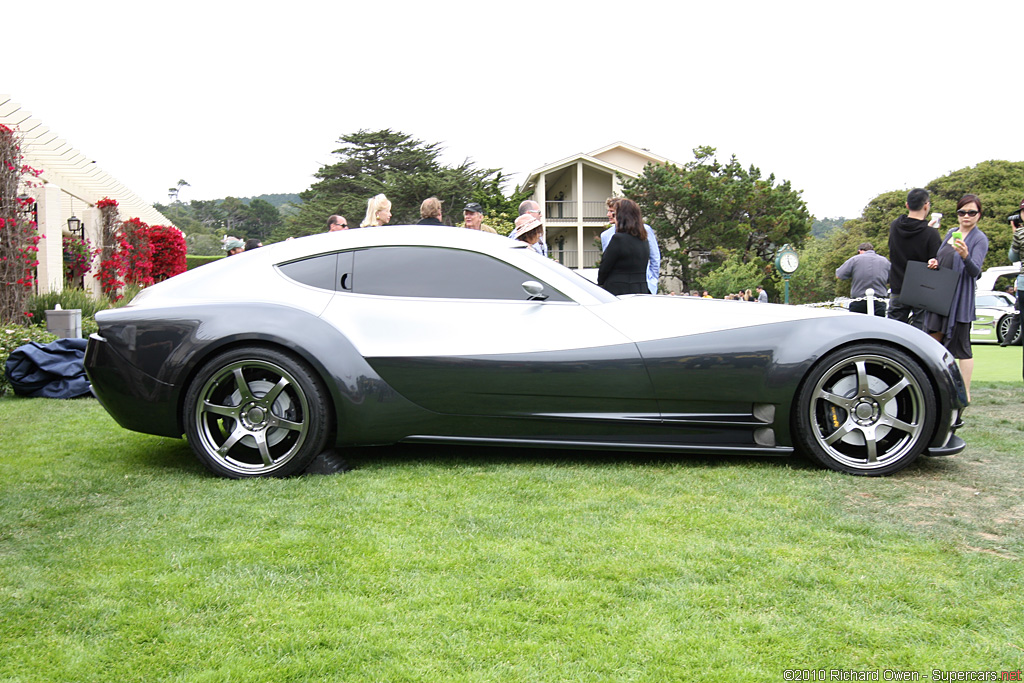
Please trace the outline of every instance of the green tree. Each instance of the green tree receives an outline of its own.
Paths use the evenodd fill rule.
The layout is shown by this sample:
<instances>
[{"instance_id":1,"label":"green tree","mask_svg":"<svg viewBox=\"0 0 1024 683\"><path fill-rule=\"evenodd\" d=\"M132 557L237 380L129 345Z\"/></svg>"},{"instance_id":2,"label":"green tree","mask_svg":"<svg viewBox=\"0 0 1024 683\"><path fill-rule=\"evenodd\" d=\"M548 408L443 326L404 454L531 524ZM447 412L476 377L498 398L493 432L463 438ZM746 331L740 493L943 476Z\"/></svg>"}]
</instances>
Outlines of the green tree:
<instances>
[{"instance_id":1,"label":"green tree","mask_svg":"<svg viewBox=\"0 0 1024 683\"><path fill-rule=\"evenodd\" d=\"M219 208L220 214L223 216L220 228L228 234L243 239L250 237L247 233L246 228L249 218L249 208L246 204L236 197L228 196L220 203Z\"/></svg>"},{"instance_id":2,"label":"green tree","mask_svg":"<svg viewBox=\"0 0 1024 683\"><path fill-rule=\"evenodd\" d=\"M282 225L282 219L279 210L267 201L257 198L250 201L247 208L247 214L243 224L246 236L250 238L256 238L267 242L273 232Z\"/></svg>"},{"instance_id":3,"label":"green tree","mask_svg":"<svg viewBox=\"0 0 1024 683\"><path fill-rule=\"evenodd\" d=\"M791 297L798 303L821 301L848 294L850 283L835 280L835 269L856 252L856 246L862 242L871 242L879 254L888 257L888 228L894 219L906 213L906 190L893 190L881 194L870 201L859 218L846 221L840 229L834 229L822 238L811 240L801 254L801 266L791 281ZM1016 211L1024 194L1024 162L990 160L951 173L931 181L923 187L931 193L932 211L942 213L942 233L956 225L955 209L957 201L965 194L972 193L981 196L984 211L979 226L989 238L989 250L984 263L985 268L1007 264L1007 251L1011 235L1006 217Z\"/></svg>"},{"instance_id":4,"label":"green tree","mask_svg":"<svg viewBox=\"0 0 1024 683\"><path fill-rule=\"evenodd\" d=\"M1007 253L1012 235L1007 219L1010 214L1016 213L1024 194L1024 162L1012 162L1000 160L991 160L979 163L975 166L958 170L930 182L925 188L932 194L932 211L944 213L942 221L943 232L957 225L955 213L956 204L960 197L969 193L978 195L982 202L982 219L978 225L989 239L989 250L984 263L985 268L1008 264Z\"/></svg>"},{"instance_id":5,"label":"green tree","mask_svg":"<svg viewBox=\"0 0 1024 683\"><path fill-rule=\"evenodd\" d=\"M743 262L736 253L726 259L719 267L709 273L701 279L702 286L696 289L706 289L714 298L722 298L729 294L748 289L753 290L759 284L765 286L770 298L773 299L773 291L764 284L765 274L763 268L754 262Z\"/></svg>"},{"instance_id":6,"label":"green tree","mask_svg":"<svg viewBox=\"0 0 1024 683\"><path fill-rule=\"evenodd\" d=\"M437 159L443 150L438 143L427 144L403 133L385 129L377 131L362 130L339 138L340 147L332 153L339 159L316 172L317 181L300 195L303 202L295 215L286 219L285 229L274 236L311 234L325 230L327 216L334 214L345 215L351 225L358 225L364 217L368 200L375 195L384 192L392 203L392 224L414 223L420 219L419 206L423 199L436 196L444 202L446 222L454 223L461 219L462 208L472 199L486 205L507 202L501 190L501 175L496 169L478 169L468 160L456 166L444 166Z\"/></svg>"},{"instance_id":7,"label":"green tree","mask_svg":"<svg viewBox=\"0 0 1024 683\"><path fill-rule=\"evenodd\" d=\"M767 268L773 259L775 251L784 243L801 245L810 231L811 217L798 191L793 190L788 180L777 185L773 174L763 178L759 169L753 166L744 169L734 156L726 164L717 160L714 147L694 148L695 159L682 166L649 164L637 179L624 179L624 193L639 203L645 216L659 238L665 275L677 279L684 290L692 289L700 279L731 259L744 263L755 262L758 268Z\"/></svg>"},{"instance_id":8,"label":"green tree","mask_svg":"<svg viewBox=\"0 0 1024 683\"><path fill-rule=\"evenodd\" d=\"M812 225L811 234L814 237L819 238L827 236L830 232L843 226L847 219L843 217L834 217L832 218L815 219Z\"/></svg>"}]
</instances>

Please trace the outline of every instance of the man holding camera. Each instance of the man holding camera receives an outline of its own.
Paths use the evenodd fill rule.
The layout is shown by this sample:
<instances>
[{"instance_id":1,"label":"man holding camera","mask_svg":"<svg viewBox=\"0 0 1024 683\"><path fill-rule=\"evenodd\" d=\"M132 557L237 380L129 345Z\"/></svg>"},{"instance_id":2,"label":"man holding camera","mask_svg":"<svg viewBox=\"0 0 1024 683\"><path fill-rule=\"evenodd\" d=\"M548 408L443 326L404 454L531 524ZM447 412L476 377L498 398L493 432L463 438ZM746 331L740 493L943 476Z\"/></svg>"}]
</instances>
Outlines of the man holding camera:
<instances>
[{"instance_id":1,"label":"man holding camera","mask_svg":"<svg viewBox=\"0 0 1024 683\"><path fill-rule=\"evenodd\" d=\"M1018 212L1008 218L1012 232L1011 246L1008 251L1008 256L1011 263L1021 260L1021 256L1024 252L1024 201L1022 199ZM1021 319L1021 312L1024 305L1024 262L1022 262L1021 269L1016 281L1016 313L1007 335L1000 346L1006 346L1016 335ZM1021 374L1024 376L1024 369Z\"/></svg>"}]
</instances>

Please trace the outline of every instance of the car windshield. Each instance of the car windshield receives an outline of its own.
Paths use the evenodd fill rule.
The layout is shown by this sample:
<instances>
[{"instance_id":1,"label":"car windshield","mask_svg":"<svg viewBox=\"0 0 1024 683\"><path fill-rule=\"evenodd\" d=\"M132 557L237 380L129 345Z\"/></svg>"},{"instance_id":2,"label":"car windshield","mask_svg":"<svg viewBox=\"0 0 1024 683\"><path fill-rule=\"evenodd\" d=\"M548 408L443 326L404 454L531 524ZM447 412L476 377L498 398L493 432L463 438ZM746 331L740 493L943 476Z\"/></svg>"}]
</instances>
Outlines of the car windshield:
<instances>
[{"instance_id":1,"label":"car windshield","mask_svg":"<svg viewBox=\"0 0 1024 683\"><path fill-rule=\"evenodd\" d=\"M1011 305L1008 299L998 294L988 294L986 295L978 295L976 301L976 305L980 307L1002 307Z\"/></svg>"}]
</instances>

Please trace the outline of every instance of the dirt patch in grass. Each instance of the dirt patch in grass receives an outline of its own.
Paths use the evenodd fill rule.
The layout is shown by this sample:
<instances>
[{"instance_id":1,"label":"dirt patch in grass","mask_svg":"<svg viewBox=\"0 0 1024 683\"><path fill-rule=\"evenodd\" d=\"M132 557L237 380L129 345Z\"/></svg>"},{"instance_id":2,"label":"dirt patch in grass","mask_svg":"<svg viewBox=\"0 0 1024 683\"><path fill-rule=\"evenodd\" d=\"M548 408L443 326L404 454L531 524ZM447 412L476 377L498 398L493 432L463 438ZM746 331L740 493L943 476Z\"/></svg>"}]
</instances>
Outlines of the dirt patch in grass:
<instances>
[{"instance_id":1,"label":"dirt patch in grass","mask_svg":"<svg viewBox=\"0 0 1024 683\"><path fill-rule=\"evenodd\" d=\"M849 490L845 498L846 509L853 515L896 526L963 550L989 553L1016 560L1024 556L1024 406L1024 388L1015 384L994 383L972 386L973 402L965 417L966 425L959 433L968 444L964 453L948 458L926 458L897 476L874 480L868 490Z\"/></svg>"}]
</instances>

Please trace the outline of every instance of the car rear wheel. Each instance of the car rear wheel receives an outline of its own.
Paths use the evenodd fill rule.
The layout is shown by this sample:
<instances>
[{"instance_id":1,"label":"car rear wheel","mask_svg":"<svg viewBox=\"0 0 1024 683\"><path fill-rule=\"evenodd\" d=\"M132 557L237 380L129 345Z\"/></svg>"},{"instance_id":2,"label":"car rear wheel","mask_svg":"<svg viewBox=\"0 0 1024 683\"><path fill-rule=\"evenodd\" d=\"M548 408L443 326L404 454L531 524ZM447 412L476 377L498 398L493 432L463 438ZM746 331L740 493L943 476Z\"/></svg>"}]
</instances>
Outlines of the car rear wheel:
<instances>
[{"instance_id":1,"label":"car rear wheel","mask_svg":"<svg viewBox=\"0 0 1024 683\"><path fill-rule=\"evenodd\" d=\"M214 473L228 478L241 478L270 476L284 477L302 472L325 446L330 430L328 397L318 377L302 362L284 353L262 347L241 347L218 355L203 366L189 387L185 401L185 424L188 441L199 460Z\"/></svg>"},{"instance_id":2,"label":"car rear wheel","mask_svg":"<svg viewBox=\"0 0 1024 683\"><path fill-rule=\"evenodd\" d=\"M1024 330L1024 326L1018 325L1014 333L1012 340L1007 341L1010 336L1011 328L1015 314L1007 314L1000 319L997 325L997 339L1000 344L1011 345L1019 345L1021 341L1022 330Z\"/></svg>"},{"instance_id":3,"label":"car rear wheel","mask_svg":"<svg viewBox=\"0 0 1024 683\"><path fill-rule=\"evenodd\" d=\"M917 361L901 351L879 345L858 345L833 352L816 365L808 375L799 391L795 423L795 438L805 453L827 467L845 473L872 476L891 474L908 466L924 451L935 429L937 404L934 390Z\"/></svg>"}]
</instances>

